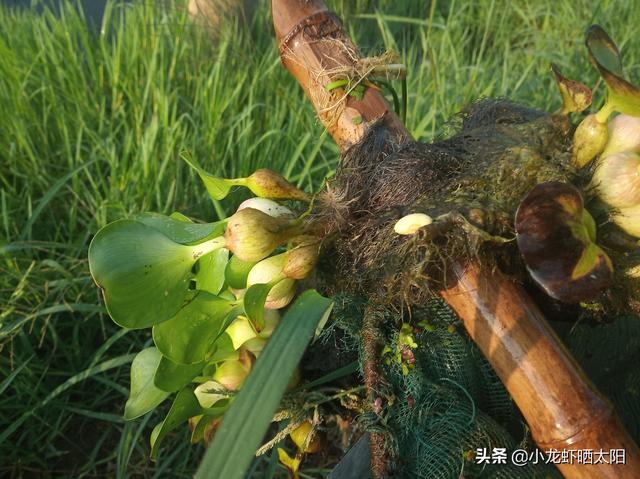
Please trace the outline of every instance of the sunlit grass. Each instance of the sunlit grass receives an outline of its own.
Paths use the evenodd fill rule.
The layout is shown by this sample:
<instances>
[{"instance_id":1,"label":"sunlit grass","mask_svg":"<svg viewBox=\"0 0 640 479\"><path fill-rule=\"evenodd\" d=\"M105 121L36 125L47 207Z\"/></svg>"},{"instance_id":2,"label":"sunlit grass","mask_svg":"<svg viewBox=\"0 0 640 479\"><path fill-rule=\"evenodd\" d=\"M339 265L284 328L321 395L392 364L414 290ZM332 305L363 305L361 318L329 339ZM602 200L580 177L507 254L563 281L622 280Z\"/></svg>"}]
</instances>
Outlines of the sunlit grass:
<instances>
[{"instance_id":1,"label":"sunlit grass","mask_svg":"<svg viewBox=\"0 0 640 479\"><path fill-rule=\"evenodd\" d=\"M207 221L230 211L243 198L235 193L223 204L212 205L197 177L179 158L185 150L211 172L226 176L245 176L258 167L274 168L308 191L318 187L337 162L337 149L321 128L298 86L280 65L266 1L262 2L250 28L227 24L215 33L189 24L181 7L165 10L138 2L109 9L100 31L88 30L84 20L68 8L58 17L0 8L0 243L0 342L0 474L12 470L17 477L54 469L54 476L134 475L172 477L189 476L203 450L189 447L185 430L169 440L157 466L148 463L148 436L160 413L129 424L120 419L127 393L129 355L150 342L148 333L132 332L123 336L102 311L97 292L89 276L86 255L89 240L101 225L131 213L149 210L166 213L176 210ZM569 76L596 86L597 75L587 60L582 34L591 23L602 23L621 47L628 77L640 79L640 26L637 21L639 1L571 1L567 0L493 1L440 1L431 8L429 2L379 0L331 1L365 55L395 48L409 67L408 127L417 139L427 142L450 132L449 120L467 103L481 97L506 96L531 106L554 110L560 103L548 66L553 61ZM598 85L596 99L600 100L603 88Z\"/></svg>"}]
</instances>

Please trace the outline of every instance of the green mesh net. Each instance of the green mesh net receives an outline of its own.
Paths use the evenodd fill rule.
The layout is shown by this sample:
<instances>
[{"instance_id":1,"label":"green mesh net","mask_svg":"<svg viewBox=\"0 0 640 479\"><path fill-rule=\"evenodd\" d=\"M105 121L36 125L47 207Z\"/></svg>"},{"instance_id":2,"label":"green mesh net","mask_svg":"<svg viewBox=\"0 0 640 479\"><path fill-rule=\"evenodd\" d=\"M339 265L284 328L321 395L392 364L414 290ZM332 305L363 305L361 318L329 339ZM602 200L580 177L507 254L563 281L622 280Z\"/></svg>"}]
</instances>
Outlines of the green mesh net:
<instances>
[{"instance_id":1,"label":"green mesh net","mask_svg":"<svg viewBox=\"0 0 640 479\"><path fill-rule=\"evenodd\" d=\"M585 323L552 323L575 357L602 394L611 400L624 426L637 443L640 439L640 367L640 318L633 316L622 316L608 323L594 325Z\"/></svg>"},{"instance_id":2,"label":"green mesh net","mask_svg":"<svg viewBox=\"0 0 640 479\"><path fill-rule=\"evenodd\" d=\"M385 400L383 412L378 416L372 413L363 415L359 420L368 431L384 433L395 477L439 479L460 478L562 478L560 474L535 447L522 416L490 365L469 337L455 314L441 300L433 300L423 309L412 311L411 318L398 319L398 313L385 313L386 345L394 345L401 341L401 323L411 324L415 345L411 361L398 361L393 353L381 358ZM612 323L599 325L560 323L553 324L600 390L612 400L627 429L637 440L640 432L640 370L628 367L640 358L640 322L634 317L622 317ZM361 349L360 329L366 303L362 298L339 296L336 300L335 320L333 327L343 330L341 346L346 353ZM477 452L486 451L490 457L495 448L506 448L506 463L492 464L493 458L482 461ZM509 456L516 448L527 452L530 458L525 465L514 465Z\"/></svg>"}]
</instances>

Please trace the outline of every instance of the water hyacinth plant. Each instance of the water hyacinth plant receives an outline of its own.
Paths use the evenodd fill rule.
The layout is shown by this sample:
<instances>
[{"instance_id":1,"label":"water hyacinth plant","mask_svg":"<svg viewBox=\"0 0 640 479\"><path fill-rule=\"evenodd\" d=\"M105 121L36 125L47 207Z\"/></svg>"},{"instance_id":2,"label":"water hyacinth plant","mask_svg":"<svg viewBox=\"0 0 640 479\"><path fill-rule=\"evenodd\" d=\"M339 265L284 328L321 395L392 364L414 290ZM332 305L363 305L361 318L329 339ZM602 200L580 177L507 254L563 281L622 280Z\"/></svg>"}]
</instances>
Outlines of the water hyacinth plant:
<instances>
[{"instance_id":1,"label":"water hyacinth plant","mask_svg":"<svg viewBox=\"0 0 640 479\"><path fill-rule=\"evenodd\" d=\"M640 90L624 78L622 70L622 60L617 46L605 31L599 25L593 25L587 33L586 44L592 64L594 65L606 83L608 95L605 103L598 112L587 116L577 127L574 138L573 155L575 164L580 167L584 167L607 149L608 144L614 144L620 142L618 134L609 143L609 129L606 123L613 111L632 116L640 116ZM629 126L632 131L633 126ZM620 129L617 125L616 129Z\"/></svg>"},{"instance_id":2,"label":"water hyacinth plant","mask_svg":"<svg viewBox=\"0 0 640 479\"><path fill-rule=\"evenodd\" d=\"M576 130L574 141L574 159L579 166L584 166L598 157L591 182L600 200L610 208L610 219L629 235L640 237L640 217L636 212L640 206L640 157L638 153L640 146L640 89L623 77L621 56L617 46L604 30L598 26L593 26L588 30L586 42L591 61L604 80L607 87L607 98L605 103L597 113L587 116ZM606 124L613 112L619 113ZM592 133L587 135L582 132L588 131Z\"/></svg>"},{"instance_id":3,"label":"water hyacinth plant","mask_svg":"<svg viewBox=\"0 0 640 479\"><path fill-rule=\"evenodd\" d=\"M304 233L303 216L298 217L287 207L276 202L272 198L309 202L310 197L273 171L259 170L248 178L229 180L217 178L194 166L214 200L223 198L234 185L245 186L260 196L243 202L233 216L214 223L196 223L178 212L168 216L146 213L111 223L96 234L89 248L90 272L102 291L106 307L113 320L125 328L137 329L151 327L154 344L137 355L131 366L131 388L124 415L130 421L154 409L172 394L177 393L165 420L156 427L151 435L152 458L156 458L161 441L169 431L188 421L192 429L192 442L208 441L235 400L251 372L266 377L275 374L283 377L285 387L294 374L301 353L331 303L310 290L282 319L278 310L290 304L296 293L297 282L312 273L319 254L320 238ZM280 322L289 323L290 329L281 340L297 342L298 348L278 356L288 362L275 370L272 363L261 366L258 361ZM284 389L264 389L252 394L251 401L259 400L259 394L268 394L274 410ZM274 411L267 407L264 414L269 420Z\"/></svg>"}]
</instances>

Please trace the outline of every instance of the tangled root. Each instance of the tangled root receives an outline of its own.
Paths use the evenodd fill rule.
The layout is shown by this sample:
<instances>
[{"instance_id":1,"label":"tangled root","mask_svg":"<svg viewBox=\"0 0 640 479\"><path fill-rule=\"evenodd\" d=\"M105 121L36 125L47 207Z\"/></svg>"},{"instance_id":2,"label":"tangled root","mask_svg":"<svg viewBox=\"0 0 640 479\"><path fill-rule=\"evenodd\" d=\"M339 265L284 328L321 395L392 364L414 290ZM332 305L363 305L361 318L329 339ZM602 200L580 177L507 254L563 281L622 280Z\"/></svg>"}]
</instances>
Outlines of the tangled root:
<instances>
[{"instance_id":1,"label":"tangled root","mask_svg":"<svg viewBox=\"0 0 640 479\"><path fill-rule=\"evenodd\" d=\"M424 144L409 140L399 143L380 122L369 129L363 141L346 152L336 178L318 198L318 207L313 220L322 224L329 237L325 248L331 251L325 257L332 258L331 265L325 265L325 270L333 270L334 288L374 294L396 304L424 304L446 281L448 267L452 262L485 261L502 264L515 271L523 270L514 241L513 217L519 202L532 187L541 182L555 180L580 183L579 175L570 165L567 117L554 116L520 106L505 100L483 100L470 106L459 115L460 132L448 139L430 144ZM397 235L393 229L395 222L403 216L415 212L426 213L436 221L410 236Z\"/></svg>"}]
</instances>

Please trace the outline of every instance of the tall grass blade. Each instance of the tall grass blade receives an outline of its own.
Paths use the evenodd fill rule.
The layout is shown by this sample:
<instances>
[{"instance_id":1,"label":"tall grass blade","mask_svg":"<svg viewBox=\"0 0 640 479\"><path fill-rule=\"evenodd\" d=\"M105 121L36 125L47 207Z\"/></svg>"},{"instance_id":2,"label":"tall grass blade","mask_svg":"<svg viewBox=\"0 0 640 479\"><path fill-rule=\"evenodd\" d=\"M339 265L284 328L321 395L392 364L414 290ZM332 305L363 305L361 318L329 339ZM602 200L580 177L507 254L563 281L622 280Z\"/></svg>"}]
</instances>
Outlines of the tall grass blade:
<instances>
[{"instance_id":1,"label":"tall grass blade","mask_svg":"<svg viewBox=\"0 0 640 479\"><path fill-rule=\"evenodd\" d=\"M96 366L92 367L73 376L56 388L39 403L33 408L22 415L3 431L0 435L0 445L28 419L39 409L45 406L62 393L78 383L92 376L123 365L132 361L136 355L134 354L128 354L107 360Z\"/></svg>"},{"instance_id":2,"label":"tall grass blade","mask_svg":"<svg viewBox=\"0 0 640 479\"><path fill-rule=\"evenodd\" d=\"M20 236L20 239L25 239L30 235L32 226L49 203L56 195L61 188L73 177L81 171L97 161L98 160L92 160L77 167L56 181L39 201L37 206L31 214L24 227Z\"/></svg>"},{"instance_id":3,"label":"tall grass blade","mask_svg":"<svg viewBox=\"0 0 640 479\"><path fill-rule=\"evenodd\" d=\"M285 315L256 363L254 368L225 417L215 435L213 443L207 451L201 464L196 473L196 479L242 479L271 422L292 375L307 345L312 338L316 327L330 311L332 304L330 300L321 296L313 289L302 294Z\"/></svg>"}]
</instances>

